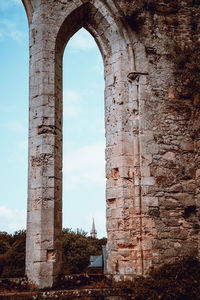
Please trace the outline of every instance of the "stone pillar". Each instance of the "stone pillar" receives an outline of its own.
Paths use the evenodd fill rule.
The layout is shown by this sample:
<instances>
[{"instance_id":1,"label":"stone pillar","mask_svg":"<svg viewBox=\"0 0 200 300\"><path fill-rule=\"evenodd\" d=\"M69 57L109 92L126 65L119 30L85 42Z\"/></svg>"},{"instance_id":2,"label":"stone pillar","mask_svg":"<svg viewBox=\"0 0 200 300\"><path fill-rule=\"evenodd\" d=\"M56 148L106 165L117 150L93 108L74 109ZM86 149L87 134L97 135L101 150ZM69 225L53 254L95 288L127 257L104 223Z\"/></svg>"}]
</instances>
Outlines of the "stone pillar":
<instances>
[{"instance_id":1,"label":"stone pillar","mask_svg":"<svg viewBox=\"0 0 200 300\"><path fill-rule=\"evenodd\" d=\"M157 20L152 19L152 15L146 10L135 9L137 5L128 1L98 0L64 0L60 1L22 0L26 8L30 30L30 117L29 140L29 170L26 272L30 283L40 288L51 287L60 271L61 261L62 207L61 201L62 191L62 55L66 44L70 37L82 26L91 32L99 47L104 61L106 86L105 97L106 157L106 168L107 186L106 190L107 208L108 252L108 273L113 275L117 279L131 279L136 275L146 274L150 266L156 266L188 255L197 256L199 249L199 180L200 176L199 157L199 94L190 95L184 92L186 82L176 76L177 60L172 59L173 45L168 49L166 41L183 41L185 45L191 45L191 29L188 21L192 8L180 5L178 16L187 21L184 26L188 34L184 35L182 26L167 25L158 6ZM137 28L135 20L141 18L144 22ZM180 55L185 54L180 46Z\"/></svg>"},{"instance_id":2,"label":"stone pillar","mask_svg":"<svg viewBox=\"0 0 200 300\"><path fill-rule=\"evenodd\" d=\"M57 275L60 271L61 264L62 204L62 101L61 84L57 84L61 76L62 65L55 67L55 63L54 42L49 41L49 33L48 22L45 26L39 16L36 23L30 25L30 89L29 124L29 159L28 182L28 203L27 226L26 261L26 274L31 285L36 287L43 288L52 287ZM54 79L56 74L57 81Z\"/></svg>"},{"instance_id":3,"label":"stone pillar","mask_svg":"<svg viewBox=\"0 0 200 300\"><path fill-rule=\"evenodd\" d=\"M156 213L158 208L158 200L156 197L152 197L151 189L155 184L155 180L151 173L150 167L153 159L152 154L152 148L157 146L154 142L153 132L146 126L145 113L145 102L147 102L149 96L147 92L147 77L148 73L135 71L128 74L128 78L130 85L131 100L130 105L132 112L132 129L133 135L132 139L133 145L133 180L134 186L133 207L134 215L132 216L133 220L132 235L133 240L132 259L132 264L135 265L135 274L144 276L152 265L152 259L159 256L157 249L153 251L152 246L153 240L156 236L157 232L155 227L155 223L150 214L149 215L150 210Z\"/></svg>"},{"instance_id":4,"label":"stone pillar","mask_svg":"<svg viewBox=\"0 0 200 300\"><path fill-rule=\"evenodd\" d=\"M107 207L107 221L108 243L108 273L113 275L116 280L132 279L135 274L141 274L136 263L137 258L133 257L138 244L136 231L140 228L136 218L136 214L134 205L135 199L134 164L134 150L132 124L132 110L133 112L132 91L127 78L128 64L125 58L127 56L119 50L119 55L114 55L111 59L111 67L106 67L106 94L105 98L106 104L106 159L107 165L106 169L107 185L106 189ZM107 69L110 69L112 81L109 81L110 78ZM139 246L137 253L141 255L141 250Z\"/></svg>"}]
</instances>

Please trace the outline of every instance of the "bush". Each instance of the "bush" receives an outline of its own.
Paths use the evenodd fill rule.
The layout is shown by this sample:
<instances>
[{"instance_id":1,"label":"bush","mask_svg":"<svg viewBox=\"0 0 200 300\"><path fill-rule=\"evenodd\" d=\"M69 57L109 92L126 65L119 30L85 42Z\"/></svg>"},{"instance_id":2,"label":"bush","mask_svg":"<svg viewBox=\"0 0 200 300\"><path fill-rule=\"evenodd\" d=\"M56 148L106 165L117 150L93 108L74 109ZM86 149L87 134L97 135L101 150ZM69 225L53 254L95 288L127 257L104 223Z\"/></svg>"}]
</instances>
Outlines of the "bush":
<instances>
[{"instance_id":1,"label":"bush","mask_svg":"<svg viewBox=\"0 0 200 300\"><path fill-rule=\"evenodd\" d=\"M200 299L200 265L199 261L195 258L191 257L187 257L182 260L176 262L172 264L166 264L159 268L151 271L148 277L145 278L141 277L137 278L132 282L125 282L118 284L134 297L134 299L139 300L145 300L149 299L154 300L160 299L173 300L177 299L180 300L186 300L188 299L193 300Z\"/></svg>"},{"instance_id":2,"label":"bush","mask_svg":"<svg viewBox=\"0 0 200 300\"><path fill-rule=\"evenodd\" d=\"M75 232L70 229L63 229L63 272L65 273L72 274L85 272L90 262L90 255L100 255L102 250L102 245L106 243L106 238L100 239L94 239L90 237L87 237L87 233L82 230L78 230ZM18 231L12 235L5 232L0 232L0 277L23 277L25 274L25 247L26 231Z\"/></svg>"},{"instance_id":3,"label":"bush","mask_svg":"<svg viewBox=\"0 0 200 300\"><path fill-rule=\"evenodd\" d=\"M25 231L19 231L14 234L15 235L10 235L6 233L0 233L0 243L4 246L3 251L1 248L0 261L0 277L19 277L24 276L25 272L25 241L26 235Z\"/></svg>"},{"instance_id":4,"label":"bush","mask_svg":"<svg viewBox=\"0 0 200 300\"><path fill-rule=\"evenodd\" d=\"M78 230L75 232L70 229L63 229L63 272L69 274L76 274L80 273L85 272L89 264L91 255L100 255L102 251L102 246L107 242L106 238L99 239L95 238L87 237L87 233L81 230Z\"/></svg>"}]
</instances>

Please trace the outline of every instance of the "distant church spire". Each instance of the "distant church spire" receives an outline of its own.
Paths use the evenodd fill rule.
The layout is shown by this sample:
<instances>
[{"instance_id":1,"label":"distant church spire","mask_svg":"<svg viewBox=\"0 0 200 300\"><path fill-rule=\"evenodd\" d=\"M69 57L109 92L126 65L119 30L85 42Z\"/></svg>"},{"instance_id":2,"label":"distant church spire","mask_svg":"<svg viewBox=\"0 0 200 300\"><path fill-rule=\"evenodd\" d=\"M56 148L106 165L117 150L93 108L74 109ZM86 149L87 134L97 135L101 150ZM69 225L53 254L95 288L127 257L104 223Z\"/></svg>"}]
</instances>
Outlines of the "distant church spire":
<instances>
[{"instance_id":1,"label":"distant church spire","mask_svg":"<svg viewBox=\"0 0 200 300\"><path fill-rule=\"evenodd\" d=\"M95 224L94 219L93 217L92 230L90 232L90 236L93 238L97 238L97 232L95 228Z\"/></svg>"}]
</instances>

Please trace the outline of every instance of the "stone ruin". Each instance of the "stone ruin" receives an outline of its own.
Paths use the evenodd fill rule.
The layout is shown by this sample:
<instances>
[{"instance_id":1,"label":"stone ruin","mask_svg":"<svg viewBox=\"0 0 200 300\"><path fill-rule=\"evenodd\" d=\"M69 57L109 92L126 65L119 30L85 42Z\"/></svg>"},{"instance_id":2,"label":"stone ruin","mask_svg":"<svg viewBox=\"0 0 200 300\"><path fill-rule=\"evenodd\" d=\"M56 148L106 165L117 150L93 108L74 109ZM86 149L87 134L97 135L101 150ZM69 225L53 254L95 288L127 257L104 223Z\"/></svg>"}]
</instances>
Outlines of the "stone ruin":
<instances>
[{"instance_id":1,"label":"stone ruin","mask_svg":"<svg viewBox=\"0 0 200 300\"><path fill-rule=\"evenodd\" d=\"M164 263L173 261L187 255L199 257L200 241L199 227L200 181L200 101L199 88L200 84L198 64L199 60L200 11L198 1L190 0L185 1L149 0L22 0L28 17L30 34L30 87L29 130L29 169L26 259L26 273L30 285L40 288L52 287L60 274L62 265L61 250L62 219L62 62L64 49L70 38L82 27L89 31L95 39L103 58L105 79L106 172L107 184L106 188L108 249L108 273L118 280L133 279L135 275L146 275L151 267L156 267Z\"/></svg>"}]
</instances>

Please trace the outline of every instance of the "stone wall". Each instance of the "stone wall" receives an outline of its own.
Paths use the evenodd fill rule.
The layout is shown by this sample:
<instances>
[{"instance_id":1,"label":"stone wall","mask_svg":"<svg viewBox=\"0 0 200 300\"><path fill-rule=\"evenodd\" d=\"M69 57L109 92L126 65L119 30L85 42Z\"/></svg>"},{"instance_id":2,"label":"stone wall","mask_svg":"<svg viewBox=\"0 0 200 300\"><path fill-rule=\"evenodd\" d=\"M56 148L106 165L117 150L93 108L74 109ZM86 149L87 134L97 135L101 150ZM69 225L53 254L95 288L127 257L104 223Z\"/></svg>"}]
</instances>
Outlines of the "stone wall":
<instances>
[{"instance_id":1,"label":"stone wall","mask_svg":"<svg viewBox=\"0 0 200 300\"><path fill-rule=\"evenodd\" d=\"M174 260L184 255L199 256L199 170L200 166L199 162L200 116L200 98L199 91L200 85L199 52L200 38L199 34L200 24L199 20L200 14L200 6L198 1L155 1L132 1L128 6L121 0L120 7L132 29L136 31L139 41L144 45L148 64L147 88L148 100L144 101L141 113L144 129L151 132L152 136L142 137L143 147L149 155L150 176L154 178L154 184L149 188L142 187L143 205L146 198L148 205L146 213L155 223L156 235L151 246L159 252L159 256L153 256L152 265Z\"/></svg>"},{"instance_id":2,"label":"stone wall","mask_svg":"<svg viewBox=\"0 0 200 300\"><path fill-rule=\"evenodd\" d=\"M108 272L118 279L131 279L136 275L146 275L150 267L174 260L185 255L199 256L199 189L200 175L199 152L200 141L199 128L200 124L199 67L199 19L200 9L198 1L156 1L146 0L142 1L82 0L23 0L28 15L30 31L30 118L29 141L29 195L28 206L26 270L30 283L41 288L52 286L61 269L62 187L62 58L65 45L73 34L83 26L94 36L103 57L105 72L105 117L106 139L106 169L107 185L106 189L108 248Z\"/></svg>"},{"instance_id":3,"label":"stone wall","mask_svg":"<svg viewBox=\"0 0 200 300\"><path fill-rule=\"evenodd\" d=\"M72 299L76 300L78 299L89 300L93 299L94 300L128 300L133 298L131 291L125 288L113 287L108 287L105 281L105 277L102 275L92 275L83 274L79 275L71 275L62 277L59 282L60 286L56 286L55 290L52 289L43 291L34 290L30 291L28 288L28 283L27 278L0 278L0 299L12 299L16 300L29 299ZM97 286L100 285L100 287Z\"/></svg>"}]
</instances>

